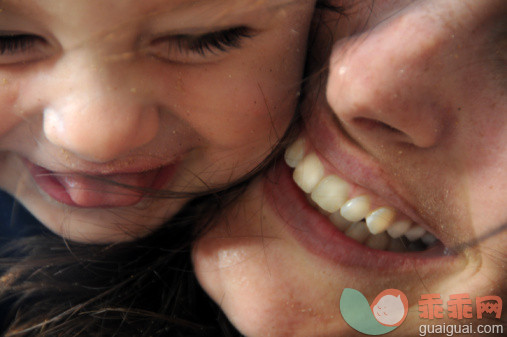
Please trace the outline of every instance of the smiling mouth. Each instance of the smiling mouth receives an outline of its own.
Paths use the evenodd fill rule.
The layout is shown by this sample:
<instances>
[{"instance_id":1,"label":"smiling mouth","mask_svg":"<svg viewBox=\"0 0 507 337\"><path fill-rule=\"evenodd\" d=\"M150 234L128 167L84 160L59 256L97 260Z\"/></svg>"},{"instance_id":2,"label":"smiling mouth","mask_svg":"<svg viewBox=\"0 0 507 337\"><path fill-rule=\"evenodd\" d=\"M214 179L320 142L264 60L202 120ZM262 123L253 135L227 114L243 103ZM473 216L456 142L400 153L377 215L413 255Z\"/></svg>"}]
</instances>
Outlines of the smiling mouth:
<instances>
[{"instance_id":1,"label":"smiling mouth","mask_svg":"<svg viewBox=\"0 0 507 337\"><path fill-rule=\"evenodd\" d=\"M71 206L85 208L104 208L132 206L140 202L143 197L147 196L151 190L155 190L161 188L171 177L174 173L176 168L176 164L172 164L149 170L138 172L121 173L98 175L88 175L80 173L64 173L54 172L33 163L25 159L23 161L37 186L46 194L53 199L61 203Z\"/></svg>"},{"instance_id":2,"label":"smiling mouth","mask_svg":"<svg viewBox=\"0 0 507 337\"><path fill-rule=\"evenodd\" d=\"M294 168L293 179L296 184L305 194L307 200L312 206L316 210L324 216L340 231L350 238L375 250L398 252L424 251L430 248L441 244L435 236L381 199L374 196L366 190L359 187L334 174L327 174L323 165L316 153L306 151L305 139L300 138L287 148L285 155L285 160L288 166Z\"/></svg>"}]
</instances>

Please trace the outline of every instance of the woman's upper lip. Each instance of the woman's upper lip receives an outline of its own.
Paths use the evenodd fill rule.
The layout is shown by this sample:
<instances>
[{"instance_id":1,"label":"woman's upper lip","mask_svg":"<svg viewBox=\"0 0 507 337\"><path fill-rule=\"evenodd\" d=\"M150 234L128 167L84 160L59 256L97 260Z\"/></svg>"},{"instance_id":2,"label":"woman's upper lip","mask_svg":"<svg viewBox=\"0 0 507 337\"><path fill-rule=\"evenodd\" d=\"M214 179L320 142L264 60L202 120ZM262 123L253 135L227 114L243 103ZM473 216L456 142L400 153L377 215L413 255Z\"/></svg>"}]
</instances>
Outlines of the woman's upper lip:
<instances>
[{"instance_id":1,"label":"woman's upper lip","mask_svg":"<svg viewBox=\"0 0 507 337\"><path fill-rule=\"evenodd\" d=\"M386 201L390 205L394 207L433 234L441 241L446 244L445 234L438 230L437 226L432 226L420 216L414 207L402 197L398 191L402 190L400 186L396 188L395 183L383 171L377 162L361 150L340 131L336 131L336 122L330 112L323 108L315 109L310 118L306 120L305 135L309 141L312 147L318 154L320 158L324 160L338 173L347 179L360 186L370 191Z\"/></svg>"}]
</instances>

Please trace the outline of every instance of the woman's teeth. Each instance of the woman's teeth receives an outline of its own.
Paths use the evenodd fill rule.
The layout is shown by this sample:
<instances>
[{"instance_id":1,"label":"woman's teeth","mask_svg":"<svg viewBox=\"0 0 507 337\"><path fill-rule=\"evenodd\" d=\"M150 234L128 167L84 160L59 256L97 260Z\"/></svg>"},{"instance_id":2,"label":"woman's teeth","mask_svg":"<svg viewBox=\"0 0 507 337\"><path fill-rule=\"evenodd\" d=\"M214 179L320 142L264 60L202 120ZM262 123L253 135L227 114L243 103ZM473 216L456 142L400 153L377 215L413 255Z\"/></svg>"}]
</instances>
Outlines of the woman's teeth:
<instances>
[{"instance_id":1,"label":"woman's teeth","mask_svg":"<svg viewBox=\"0 0 507 337\"><path fill-rule=\"evenodd\" d=\"M312 153L307 155L299 162L295 168L293 175L294 179L298 185L303 191L307 193L311 193L322 179L324 176L324 168L320 160L316 154Z\"/></svg>"},{"instance_id":2,"label":"woman's teeth","mask_svg":"<svg viewBox=\"0 0 507 337\"><path fill-rule=\"evenodd\" d=\"M387 233L393 238L398 238L408 231L411 226L411 222L408 220L402 220L394 223L388 228L387 229Z\"/></svg>"},{"instance_id":3,"label":"woman's teeth","mask_svg":"<svg viewBox=\"0 0 507 337\"><path fill-rule=\"evenodd\" d=\"M348 182L333 174L326 175L323 164L315 153L306 153L306 145L304 139L299 139L286 149L285 160L288 166L294 168L293 177L294 181L306 194L310 202L320 209L321 213L327 216L334 225L347 236L374 249L395 251L400 252L411 250L422 250L433 244L438 240L423 228L409 220L403 219L396 220L397 212L391 207L387 206L371 209L371 197L365 194L353 197L349 196L352 186Z\"/></svg>"},{"instance_id":4,"label":"woman's teeth","mask_svg":"<svg viewBox=\"0 0 507 337\"><path fill-rule=\"evenodd\" d=\"M330 213L333 213L339 210L342 205L346 202L350 187L348 183L338 177L334 175L330 175L320 180L320 181L311 192L311 199L315 201L321 208Z\"/></svg>"},{"instance_id":5,"label":"woman's teeth","mask_svg":"<svg viewBox=\"0 0 507 337\"><path fill-rule=\"evenodd\" d=\"M396 214L394 210L390 208L386 207L381 207L371 212L366 218L366 222L369 229L372 234L377 234L381 233L385 231L393 224Z\"/></svg>"},{"instance_id":6,"label":"woman's teeth","mask_svg":"<svg viewBox=\"0 0 507 337\"><path fill-rule=\"evenodd\" d=\"M297 140L288 147L285 152L285 160L288 166L294 168L295 168L298 163L302 160L305 154L305 153L306 144L304 138L300 138Z\"/></svg>"},{"instance_id":7,"label":"woman's teeth","mask_svg":"<svg viewBox=\"0 0 507 337\"><path fill-rule=\"evenodd\" d=\"M348 200L340 209L340 214L347 220L351 222L355 222L359 221L367 216L370 210L370 201L368 196L363 195ZM376 233L371 232L375 235Z\"/></svg>"}]
</instances>

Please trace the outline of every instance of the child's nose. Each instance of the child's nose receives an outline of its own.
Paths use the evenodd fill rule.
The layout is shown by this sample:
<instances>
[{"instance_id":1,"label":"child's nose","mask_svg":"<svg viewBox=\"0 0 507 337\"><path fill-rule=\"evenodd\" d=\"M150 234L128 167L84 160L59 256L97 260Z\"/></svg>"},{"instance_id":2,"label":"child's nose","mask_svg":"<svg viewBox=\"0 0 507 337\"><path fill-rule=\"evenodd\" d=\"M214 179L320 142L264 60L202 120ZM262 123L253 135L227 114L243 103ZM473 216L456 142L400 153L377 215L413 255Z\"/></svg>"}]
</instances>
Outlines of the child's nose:
<instances>
[{"instance_id":1,"label":"child's nose","mask_svg":"<svg viewBox=\"0 0 507 337\"><path fill-rule=\"evenodd\" d=\"M152 141L157 134L159 127L159 118L157 106L148 100L143 100L143 95L122 80L121 76L122 72L118 67L113 71L95 66L87 62L82 62L79 66L73 65L65 76L61 72L55 77L64 76L64 81L57 81L54 90L57 94L52 94L44 111L43 126L45 135L50 142L86 160L98 162L106 162L122 156ZM66 72L64 65L61 69L56 71Z\"/></svg>"},{"instance_id":2,"label":"child's nose","mask_svg":"<svg viewBox=\"0 0 507 337\"><path fill-rule=\"evenodd\" d=\"M456 62L450 49L456 45L458 37L451 28L441 23L435 24L433 15L444 15L444 13L430 13L430 1L410 6L388 18L372 29L335 47L331 59L327 91L328 102L347 131L360 142L369 142L372 147L386 142L397 143L402 142L425 148L431 147L438 143L445 130L446 120L450 115L452 107L450 101L453 97L451 89L455 85L456 75L446 67L449 61Z\"/></svg>"}]
</instances>

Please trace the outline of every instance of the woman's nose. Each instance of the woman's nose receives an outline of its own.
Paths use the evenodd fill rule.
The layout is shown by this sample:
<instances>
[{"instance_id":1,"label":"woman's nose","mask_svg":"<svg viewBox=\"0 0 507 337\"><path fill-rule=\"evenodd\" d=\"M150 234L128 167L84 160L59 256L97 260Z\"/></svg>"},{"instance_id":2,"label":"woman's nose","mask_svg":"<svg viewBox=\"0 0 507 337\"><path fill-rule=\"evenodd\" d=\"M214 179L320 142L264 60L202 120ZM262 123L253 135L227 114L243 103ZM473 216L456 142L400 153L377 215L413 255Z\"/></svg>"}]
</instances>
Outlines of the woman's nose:
<instances>
[{"instance_id":1,"label":"woman's nose","mask_svg":"<svg viewBox=\"0 0 507 337\"><path fill-rule=\"evenodd\" d=\"M327 101L346 130L359 142L368 142L370 146L383 145L387 142L396 143L402 142L425 148L433 146L438 143L442 136L452 108L450 101L453 95L450 88L455 87L456 73L449 70L448 62L456 62L452 49L457 43L458 36L453 32L451 27L435 23L432 15L439 15L444 13L430 13L431 5L423 1L394 14L370 30L337 44L333 50L330 62L330 72L327 85Z\"/></svg>"},{"instance_id":2,"label":"woman's nose","mask_svg":"<svg viewBox=\"0 0 507 337\"><path fill-rule=\"evenodd\" d=\"M113 71L106 66L102 68L86 59L82 59L78 61L69 59L65 62L80 62L80 64L73 63L72 67L64 64L59 65L55 71L60 72L53 77L59 79L54 81L49 89L54 92L46 105L43 115L43 127L44 133L48 140L55 145L70 152L79 157L93 162L106 162L120 157L152 141L157 134L159 127L159 118L157 106L145 98L121 76L129 69L121 70L118 65Z\"/></svg>"}]
</instances>

